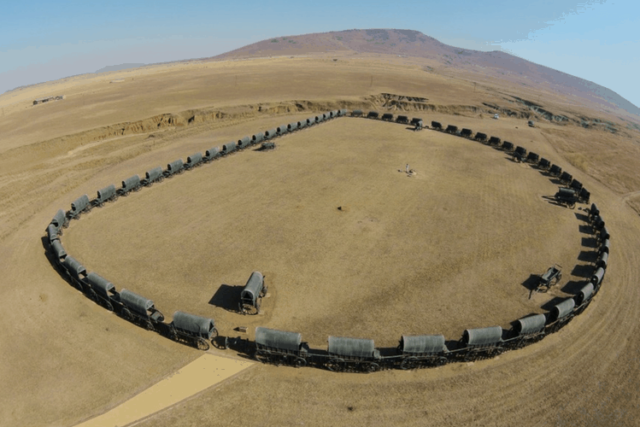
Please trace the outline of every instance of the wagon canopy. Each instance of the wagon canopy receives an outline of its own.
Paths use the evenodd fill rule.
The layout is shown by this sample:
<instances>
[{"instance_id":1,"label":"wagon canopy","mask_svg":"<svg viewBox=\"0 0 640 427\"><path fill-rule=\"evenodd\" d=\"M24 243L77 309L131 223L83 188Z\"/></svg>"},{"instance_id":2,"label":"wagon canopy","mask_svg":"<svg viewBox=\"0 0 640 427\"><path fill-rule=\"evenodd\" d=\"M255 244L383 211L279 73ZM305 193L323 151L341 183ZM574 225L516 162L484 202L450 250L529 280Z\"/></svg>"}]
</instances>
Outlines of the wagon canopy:
<instances>
[{"instance_id":1,"label":"wagon canopy","mask_svg":"<svg viewBox=\"0 0 640 427\"><path fill-rule=\"evenodd\" d=\"M109 298L111 292L115 292L115 286L110 282L96 273L92 272L87 275L87 280L91 285L93 290L100 294L105 298Z\"/></svg>"},{"instance_id":2,"label":"wagon canopy","mask_svg":"<svg viewBox=\"0 0 640 427\"><path fill-rule=\"evenodd\" d=\"M71 204L72 210L72 211L77 213L82 211L87 207L89 203L89 199L87 195L85 194L77 199Z\"/></svg>"},{"instance_id":3,"label":"wagon canopy","mask_svg":"<svg viewBox=\"0 0 640 427\"><path fill-rule=\"evenodd\" d=\"M220 149L220 147L215 147L205 151L206 157L207 159L211 159L215 158L219 155Z\"/></svg>"},{"instance_id":4,"label":"wagon canopy","mask_svg":"<svg viewBox=\"0 0 640 427\"><path fill-rule=\"evenodd\" d=\"M199 152L188 157L187 162L188 160L188 164L192 165L201 162L203 158L202 154Z\"/></svg>"},{"instance_id":5,"label":"wagon canopy","mask_svg":"<svg viewBox=\"0 0 640 427\"><path fill-rule=\"evenodd\" d=\"M122 188L125 189L129 189L137 187L140 185L140 177L137 175L135 175L131 177L126 179L127 180L122 181Z\"/></svg>"},{"instance_id":6,"label":"wagon canopy","mask_svg":"<svg viewBox=\"0 0 640 427\"><path fill-rule=\"evenodd\" d=\"M592 216L596 216L599 215L600 212L596 204L597 203L592 203L591 208L590 206L589 212Z\"/></svg>"},{"instance_id":7,"label":"wagon canopy","mask_svg":"<svg viewBox=\"0 0 640 427\"><path fill-rule=\"evenodd\" d=\"M108 199L112 197L116 194L116 189L114 184L108 186L97 191L97 196L98 200L103 201Z\"/></svg>"},{"instance_id":8,"label":"wagon canopy","mask_svg":"<svg viewBox=\"0 0 640 427\"><path fill-rule=\"evenodd\" d=\"M144 316L148 315L147 311L155 306L152 301L125 289L120 292L120 298L124 305L128 308Z\"/></svg>"},{"instance_id":9,"label":"wagon canopy","mask_svg":"<svg viewBox=\"0 0 640 427\"><path fill-rule=\"evenodd\" d=\"M51 244L51 245L53 252L58 259L63 258L67 256L67 254L59 240L54 240Z\"/></svg>"},{"instance_id":10,"label":"wagon canopy","mask_svg":"<svg viewBox=\"0 0 640 427\"><path fill-rule=\"evenodd\" d=\"M51 243L55 240L59 239L58 234L59 230L57 226L53 224L50 224L47 228L47 233L50 244Z\"/></svg>"},{"instance_id":11,"label":"wagon canopy","mask_svg":"<svg viewBox=\"0 0 640 427\"><path fill-rule=\"evenodd\" d=\"M519 335L525 335L539 332L543 330L545 326L546 321L546 317L543 313L531 316L525 317L520 319L515 322L514 327L515 332Z\"/></svg>"},{"instance_id":12,"label":"wagon canopy","mask_svg":"<svg viewBox=\"0 0 640 427\"><path fill-rule=\"evenodd\" d=\"M603 277L605 273L605 269L601 267L599 267L594 274L591 279L591 283L595 286L598 286L602 281Z\"/></svg>"},{"instance_id":13,"label":"wagon canopy","mask_svg":"<svg viewBox=\"0 0 640 427\"><path fill-rule=\"evenodd\" d=\"M232 142L227 142L229 143L224 144L222 148L222 150L224 153L228 153L232 152L236 150L236 143Z\"/></svg>"},{"instance_id":14,"label":"wagon canopy","mask_svg":"<svg viewBox=\"0 0 640 427\"><path fill-rule=\"evenodd\" d=\"M363 112L362 110L354 110L351 112L351 116L362 116Z\"/></svg>"},{"instance_id":15,"label":"wagon canopy","mask_svg":"<svg viewBox=\"0 0 640 427\"><path fill-rule=\"evenodd\" d=\"M78 280L82 274L86 274L86 268L71 256L67 256L63 262L63 265L67 270L71 274Z\"/></svg>"},{"instance_id":16,"label":"wagon canopy","mask_svg":"<svg viewBox=\"0 0 640 427\"><path fill-rule=\"evenodd\" d=\"M337 337L329 336L328 341L328 353L335 355L349 357L373 357L375 350L374 341L367 339L361 339Z\"/></svg>"},{"instance_id":17,"label":"wagon canopy","mask_svg":"<svg viewBox=\"0 0 640 427\"><path fill-rule=\"evenodd\" d=\"M338 111L338 115L341 116L346 116L348 112L347 109L341 109Z\"/></svg>"},{"instance_id":18,"label":"wagon canopy","mask_svg":"<svg viewBox=\"0 0 640 427\"><path fill-rule=\"evenodd\" d=\"M277 131L279 134L283 134L288 132L288 126L286 125L282 125L277 128Z\"/></svg>"},{"instance_id":19,"label":"wagon canopy","mask_svg":"<svg viewBox=\"0 0 640 427\"><path fill-rule=\"evenodd\" d=\"M463 342L470 346L480 346L497 344L502 341L502 329L499 325L498 326L490 327L465 330L463 336Z\"/></svg>"},{"instance_id":20,"label":"wagon canopy","mask_svg":"<svg viewBox=\"0 0 640 427\"><path fill-rule=\"evenodd\" d=\"M275 137L278 133L277 134L277 129L273 128L265 132L265 138L271 138Z\"/></svg>"},{"instance_id":21,"label":"wagon canopy","mask_svg":"<svg viewBox=\"0 0 640 427\"><path fill-rule=\"evenodd\" d=\"M57 227L59 228L63 226L65 222L65 214L64 210L60 209L59 209L53 218L51 222L51 224L53 224Z\"/></svg>"},{"instance_id":22,"label":"wagon canopy","mask_svg":"<svg viewBox=\"0 0 640 427\"><path fill-rule=\"evenodd\" d=\"M251 299L255 305L255 303L259 295L262 290L264 281L263 275L259 271L254 271L251 275L242 291L241 296L242 299Z\"/></svg>"},{"instance_id":23,"label":"wagon canopy","mask_svg":"<svg viewBox=\"0 0 640 427\"><path fill-rule=\"evenodd\" d=\"M172 324L176 328L204 338L210 339L215 328L213 319L212 319L179 311L176 311L173 316Z\"/></svg>"},{"instance_id":24,"label":"wagon canopy","mask_svg":"<svg viewBox=\"0 0 640 427\"><path fill-rule=\"evenodd\" d=\"M299 351L301 343L301 334L293 332L283 331L261 327L257 327L255 333L255 338L256 344L267 347L291 351Z\"/></svg>"},{"instance_id":25,"label":"wagon canopy","mask_svg":"<svg viewBox=\"0 0 640 427\"><path fill-rule=\"evenodd\" d=\"M561 319L571 314L575 306L575 301L573 298L569 298L558 304L552 308L552 315L555 320Z\"/></svg>"},{"instance_id":26,"label":"wagon canopy","mask_svg":"<svg viewBox=\"0 0 640 427\"><path fill-rule=\"evenodd\" d=\"M168 164L167 167L169 171L174 172L178 171L182 169L184 164L183 163L182 159L178 159Z\"/></svg>"},{"instance_id":27,"label":"wagon canopy","mask_svg":"<svg viewBox=\"0 0 640 427\"><path fill-rule=\"evenodd\" d=\"M298 123L296 122L294 122L287 125L289 131L292 131L298 128Z\"/></svg>"},{"instance_id":28,"label":"wagon canopy","mask_svg":"<svg viewBox=\"0 0 640 427\"><path fill-rule=\"evenodd\" d=\"M577 297L576 303L581 304L590 300L594 290L594 285L591 283L589 283L586 285L578 292Z\"/></svg>"},{"instance_id":29,"label":"wagon canopy","mask_svg":"<svg viewBox=\"0 0 640 427\"><path fill-rule=\"evenodd\" d=\"M237 146L239 148L244 148L250 145L251 141L251 138L247 136L246 136L239 140L238 139Z\"/></svg>"},{"instance_id":30,"label":"wagon canopy","mask_svg":"<svg viewBox=\"0 0 640 427\"><path fill-rule=\"evenodd\" d=\"M267 131L266 134L261 132L257 132L259 133L253 135L252 138L253 143L255 144L262 141L265 137L272 137L275 133L275 129L273 130Z\"/></svg>"},{"instance_id":31,"label":"wagon canopy","mask_svg":"<svg viewBox=\"0 0 640 427\"><path fill-rule=\"evenodd\" d=\"M428 353L440 353L448 351L445 345L445 337L442 335L429 335L411 336L403 335L401 339L401 344L403 353L421 354Z\"/></svg>"},{"instance_id":32,"label":"wagon canopy","mask_svg":"<svg viewBox=\"0 0 640 427\"><path fill-rule=\"evenodd\" d=\"M162 169L161 167L157 167L147 172L146 173L146 179L150 181L154 181L159 178L162 174Z\"/></svg>"}]
</instances>

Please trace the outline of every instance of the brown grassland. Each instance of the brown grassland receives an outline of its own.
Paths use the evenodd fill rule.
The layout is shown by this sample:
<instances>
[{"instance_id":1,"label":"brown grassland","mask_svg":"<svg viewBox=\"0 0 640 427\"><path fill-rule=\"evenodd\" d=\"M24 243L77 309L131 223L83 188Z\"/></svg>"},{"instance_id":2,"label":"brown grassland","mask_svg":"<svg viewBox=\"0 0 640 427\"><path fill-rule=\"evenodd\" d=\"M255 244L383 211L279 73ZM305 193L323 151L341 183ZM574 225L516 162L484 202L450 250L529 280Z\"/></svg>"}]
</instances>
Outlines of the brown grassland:
<instances>
[{"instance_id":1,"label":"brown grassland","mask_svg":"<svg viewBox=\"0 0 640 427\"><path fill-rule=\"evenodd\" d=\"M0 330L0 424L20 426L71 426L115 407L202 354L196 350L141 329L104 310L69 286L47 257L43 231L55 212L86 192L92 199L99 188L206 149L334 108L390 111L466 127L514 142L566 168L590 190L612 234L613 252L603 288L589 308L561 331L532 346L490 360L417 371L388 371L364 375L260 365L138 423L144 426L236 425L363 425L586 426L637 425L640 414L640 295L637 290L640 260L639 132L625 127L632 115L602 111L544 90L453 71L447 75L424 71L429 62L375 55L339 59L320 56L174 64L66 79L0 95L0 307L5 325ZM69 253L116 285L150 297L169 320L176 309L213 317L222 335L237 336L236 326L262 326L297 331L314 347L325 348L327 335L373 338L378 346L394 346L402 334L441 333L453 341L467 328L499 325L508 329L510 322L529 313L542 312L557 298L571 296L583 284L593 250L580 208L572 210L548 202L558 186L535 168L512 162L505 153L476 142L428 130L412 133L406 126L355 118L342 118L277 139L277 150L266 152L249 149L178 176L95 210L72 223L61 239ZM230 292L244 284L252 270L265 272L270 295L263 303L264 315L244 317L234 312ZM536 128L527 127L528 108L509 101L514 96L535 101L557 114L600 118L616 124L617 133L536 119ZM556 262L564 267L564 279L547 294L531 294L523 282ZM426 102L388 104L381 93L424 97ZM66 100L32 107L33 98L64 93ZM492 121L493 110L485 103L511 109L514 116ZM406 163L417 172L412 178L402 173Z\"/></svg>"}]
</instances>

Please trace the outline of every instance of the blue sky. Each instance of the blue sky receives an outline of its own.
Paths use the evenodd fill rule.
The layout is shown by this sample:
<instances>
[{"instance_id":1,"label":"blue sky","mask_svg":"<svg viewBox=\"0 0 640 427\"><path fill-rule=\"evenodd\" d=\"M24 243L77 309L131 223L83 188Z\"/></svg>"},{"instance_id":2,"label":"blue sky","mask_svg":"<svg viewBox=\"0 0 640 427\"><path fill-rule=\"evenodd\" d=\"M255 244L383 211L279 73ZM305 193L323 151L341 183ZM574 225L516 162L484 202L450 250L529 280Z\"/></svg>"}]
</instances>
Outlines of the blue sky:
<instances>
[{"instance_id":1,"label":"blue sky","mask_svg":"<svg viewBox=\"0 0 640 427\"><path fill-rule=\"evenodd\" d=\"M270 37L360 28L394 28L418 30L447 44L475 50L505 50L521 57L595 82L611 89L640 107L640 86L637 82L640 66L640 0L532 0L524 2L510 0L392 1L342 1L326 0L318 2L270 1L243 1L229 2L193 0L186 2L160 0L150 1L30 1L12 2L0 0L0 93L15 87L94 71L105 66L126 63L151 63L212 56Z\"/></svg>"}]
</instances>

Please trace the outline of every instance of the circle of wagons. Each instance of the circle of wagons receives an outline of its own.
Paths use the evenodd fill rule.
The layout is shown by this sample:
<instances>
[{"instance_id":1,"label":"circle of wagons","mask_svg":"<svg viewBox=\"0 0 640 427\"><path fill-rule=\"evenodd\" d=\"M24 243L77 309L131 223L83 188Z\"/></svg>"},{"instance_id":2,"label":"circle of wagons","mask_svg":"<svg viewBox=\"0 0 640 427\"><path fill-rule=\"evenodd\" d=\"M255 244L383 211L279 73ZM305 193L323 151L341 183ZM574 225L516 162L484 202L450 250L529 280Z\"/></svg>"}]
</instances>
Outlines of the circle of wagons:
<instances>
[{"instance_id":1,"label":"circle of wagons","mask_svg":"<svg viewBox=\"0 0 640 427\"><path fill-rule=\"evenodd\" d=\"M96 273L87 271L81 263L67 254L60 241L60 237L71 221L97 207L176 175L258 144L261 151L275 148L274 139L338 117L365 117L361 110L348 111L342 108L272 129L222 145L188 157L186 163L179 159L168 164L165 170L159 167L147 171L144 179L135 175L123 181L120 188L111 185L97 191L97 197L91 201L85 194L73 202L69 211L59 210L47 228L48 249L54 259L54 263L76 288L99 305L140 326L206 351L213 344L220 348L232 347L252 355L261 362L298 367L307 366L323 367L332 371L369 372L390 368L409 369L438 366L457 361L473 361L493 357L507 350L517 349L541 340L545 335L556 332L587 307L602 285L608 262L610 247L610 236L596 204L586 208L589 222L597 239L597 260L594 265L594 271L588 282L576 295L557 304L548 312L526 316L513 322L509 331L497 326L465 330L460 340L446 342L444 335L402 335L396 348L376 348L373 340L329 336L327 350L312 349L303 341L300 333L257 327L255 331L255 342L237 338L218 339L218 332L212 319L176 310L170 323L164 323L165 318L151 300L126 289L117 291L115 285ZM559 203L573 207L577 203L589 203L590 193L568 173L536 154L497 137L478 132L474 135L470 129L449 125L445 128L438 122L432 121L431 129L478 141L512 153L514 161L528 163L544 171L568 186L560 188L556 198ZM244 314L259 314L261 299L266 295L267 289L263 275L256 270L251 275L241 292L237 312ZM411 125L417 131L427 128L420 119L386 113L381 116L375 111L370 111L365 118ZM538 289L549 288L561 278L560 266L555 265L539 277Z\"/></svg>"}]
</instances>

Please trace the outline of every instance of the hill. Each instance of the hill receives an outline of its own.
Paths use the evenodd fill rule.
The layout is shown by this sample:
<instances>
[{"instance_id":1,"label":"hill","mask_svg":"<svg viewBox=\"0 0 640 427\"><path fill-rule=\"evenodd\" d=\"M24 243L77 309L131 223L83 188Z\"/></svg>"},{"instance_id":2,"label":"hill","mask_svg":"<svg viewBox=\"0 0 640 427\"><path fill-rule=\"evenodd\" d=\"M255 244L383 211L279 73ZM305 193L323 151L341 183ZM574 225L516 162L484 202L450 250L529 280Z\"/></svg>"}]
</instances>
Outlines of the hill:
<instances>
[{"instance_id":1,"label":"hill","mask_svg":"<svg viewBox=\"0 0 640 427\"><path fill-rule=\"evenodd\" d=\"M101 68L94 73L98 73L116 71L132 68L137 68L143 66L147 64L141 63L123 63L123 64L108 66Z\"/></svg>"},{"instance_id":2,"label":"hill","mask_svg":"<svg viewBox=\"0 0 640 427\"><path fill-rule=\"evenodd\" d=\"M353 54L377 54L396 55L427 59L435 68L436 72L448 72L457 71L478 73L533 87L540 86L570 96L577 96L606 108L616 107L640 117L639 108L612 90L587 80L540 65L501 51L484 52L459 48L447 45L418 31L391 29L368 29L366 30L351 30L274 38L258 42L215 57L215 59L228 59L254 57L297 55L320 53Z\"/></svg>"}]
</instances>

